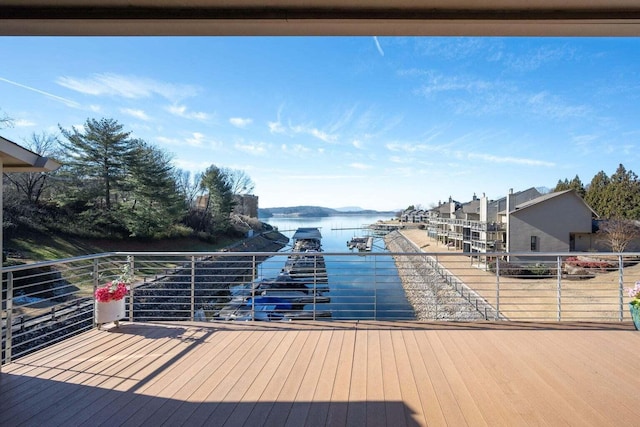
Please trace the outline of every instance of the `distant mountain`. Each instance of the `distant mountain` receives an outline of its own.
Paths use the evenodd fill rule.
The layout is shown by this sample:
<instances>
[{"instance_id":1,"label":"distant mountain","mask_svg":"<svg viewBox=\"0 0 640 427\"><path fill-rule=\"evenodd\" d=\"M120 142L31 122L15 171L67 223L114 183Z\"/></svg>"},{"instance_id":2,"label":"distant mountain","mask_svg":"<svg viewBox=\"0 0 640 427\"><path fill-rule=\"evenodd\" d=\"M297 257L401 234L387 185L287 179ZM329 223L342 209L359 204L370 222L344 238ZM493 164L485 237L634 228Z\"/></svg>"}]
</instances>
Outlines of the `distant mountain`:
<instances>
[{"instance_id":1,"label":"distant mountain","mask_svg":"<svg viewBox=\"0 0 640 427\"><path fill-rule=\"evenodd\" d=\"M326 217L333 216L356 215L367 215L388 214L392 215L396 212L388 211L364 210L351 210L347 211L340 209L336 209L314 206L296 206L294 207L285 207L263 208L258 209L258 215L260 218L279 217ZM357 209L355 208L347 208L350 209Z\"/></svg>"},{"instance_id":2,"label":"distant mountain","mask_svg":"<svg viewBox=\"0 0 640 427\"><path fill-rule=\"evenodd\" d=\"M334 209L341 212L356 212L363 211L363 209L359 207L344 207L340 208Z\"/></svg>"}]
</instances>

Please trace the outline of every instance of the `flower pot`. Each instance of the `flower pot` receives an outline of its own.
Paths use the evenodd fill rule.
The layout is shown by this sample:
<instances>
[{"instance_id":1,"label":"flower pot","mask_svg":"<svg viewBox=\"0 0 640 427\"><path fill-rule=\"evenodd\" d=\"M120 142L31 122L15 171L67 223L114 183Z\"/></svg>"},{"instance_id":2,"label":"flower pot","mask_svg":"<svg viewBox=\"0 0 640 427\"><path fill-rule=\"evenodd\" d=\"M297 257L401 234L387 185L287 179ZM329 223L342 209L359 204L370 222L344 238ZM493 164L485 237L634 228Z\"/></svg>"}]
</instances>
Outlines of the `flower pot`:
<instances>
[{"instance_id":1,"label":"flower pot","mask_svg":"<svg viewBox=\"0 0 640 427\"><path fill-rule=\"evenodd\" d=\"M636 330L640 330L640 305L636 304L630 304L632 303L629 304L631 316Z\"/></svg>"},{"instance_id":2,"label":"flower pot","mask_svg":"<svg viewBox=\"0 0 640 427\"><path fill-rule=\"evenodd\" d=\"M125 318L125 298L119 300L106 302L95 302L95 323L99 325L106 323L112 322L116 322L116 323L120 320Z\"/></svg>"}]
</instances>

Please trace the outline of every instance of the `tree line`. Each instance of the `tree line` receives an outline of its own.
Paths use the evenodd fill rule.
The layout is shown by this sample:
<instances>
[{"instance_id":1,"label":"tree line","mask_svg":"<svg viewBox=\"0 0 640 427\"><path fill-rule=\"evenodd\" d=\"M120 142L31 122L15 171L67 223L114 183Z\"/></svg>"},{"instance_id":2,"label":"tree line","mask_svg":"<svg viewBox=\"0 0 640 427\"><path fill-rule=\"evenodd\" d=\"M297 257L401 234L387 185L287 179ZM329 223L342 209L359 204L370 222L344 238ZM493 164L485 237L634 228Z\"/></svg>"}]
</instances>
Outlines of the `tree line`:
<instances>
[{"instance_id":1,"label":"tree line","mask_svg":"<svg viewBox=\"0 0 640 427\"><path fill-rule=\"evenodd\" d=\"M237 195L249 194L255 188L251 178L242 171L210 165L204 172L195 174L173 167L171 155L157 147L133 136L124 126L113 119L96 119L88 118L81 129L66 130L60 126L60 136L49 134L33 134L24 146L37 154L58 160L63 166L57 171L46 173L4 173L5 222L3 226L8 234L22 225L44 230L55 230L80 236L117 238L130 237L158 238L193 235L208 238L233 232L231 217Z\"/></svg>"},{"instance_id":2,"label":"tree line","mask_svg":"<svg viewBox=\"0 0 640 427\"><path fill-rule=\"evenodd\" d=\"M624 252L631 242L640 237L640 182L637 175L620 164L610 177L603 171L598 172L591 180L587 187L583 185L577 174L572 180L559 180L553 191L575 190L598 215L602 219L599 223L597 233L602 240L610 247L613 252Z\"/></svg>"},{"instance_id":3,"label":"tree line","mask_svg":"<svg viewBox=\"0 0 640 427\"><path fill-rule=\"evenodd\" d=\"M640 220L640 182L637 175L632 171L625 168L623 164L619 164L615 172L610 177L603 171L598 172L585 187L577 174L572 180L564 179L557 182L553 192L574 189L597 214L601 218L614 219Z\"/></svg>"}]
</instances>

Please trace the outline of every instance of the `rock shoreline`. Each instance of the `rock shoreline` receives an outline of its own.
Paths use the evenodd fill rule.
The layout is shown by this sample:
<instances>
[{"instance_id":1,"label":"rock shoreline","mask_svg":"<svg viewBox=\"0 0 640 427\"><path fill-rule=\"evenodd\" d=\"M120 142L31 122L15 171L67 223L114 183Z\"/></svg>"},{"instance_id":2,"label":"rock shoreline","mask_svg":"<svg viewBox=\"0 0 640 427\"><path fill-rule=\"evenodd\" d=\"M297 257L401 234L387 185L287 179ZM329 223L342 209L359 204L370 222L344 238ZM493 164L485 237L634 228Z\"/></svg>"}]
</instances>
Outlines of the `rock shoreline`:
<instances>
[{"instance_id":1,"label":"rock shoreline","mask_svg":"<svg viewBox=\"0 0 640 427\"><path fill-rule=\"evenodd\" d=\"M433 266L426 257L394 255L395 263L406 295L415 312L416 320L423 321L435 320L442 321L467 321L484 319L484 315L477 311L474 305L461 296L458 292ZM393 231L385 236L384 240L388 250L393 253L421 253L405 236L398 231Z\"/></svg>"}]
</instances>

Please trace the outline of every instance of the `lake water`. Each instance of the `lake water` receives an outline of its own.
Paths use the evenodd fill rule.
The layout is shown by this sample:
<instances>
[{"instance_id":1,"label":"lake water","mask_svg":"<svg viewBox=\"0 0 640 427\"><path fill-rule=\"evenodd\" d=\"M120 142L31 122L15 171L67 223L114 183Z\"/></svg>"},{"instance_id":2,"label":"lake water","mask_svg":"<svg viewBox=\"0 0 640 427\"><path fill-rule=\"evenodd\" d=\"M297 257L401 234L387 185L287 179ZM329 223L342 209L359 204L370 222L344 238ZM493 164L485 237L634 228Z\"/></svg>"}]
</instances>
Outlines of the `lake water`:
<instances>
[{"instance_id":1,"label":"lake water","mask_svg":"<svg viewBox=\"0 0 640 427\"><path fill-rule=\"evenodd\" d=\"M415 319L413 311L407 300L392 257L383 255L372 256L363 251L356 256L344 256L338 255L358 251L347 249L347 243L352 237L369 235L370 231L365 228L379 220L389 220L391 216L372 215L360 216L339 216L308 218L287 217L261 218L261 220L277 228L284 235L291 238L299 227L317 227L322 235L322 248L325 253L329 290L324 295L329 296L332 302L316 306L318 310L330 310L332 319ZM283 258L266 261L264 267L266 271L274 271L283 264ZM372 252L379 253L387 253L382 237L376 237ZM290 246L282 251L290 251Z\"/></svg>"}]
</instances>

